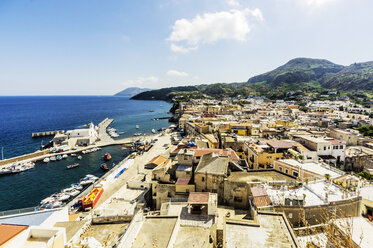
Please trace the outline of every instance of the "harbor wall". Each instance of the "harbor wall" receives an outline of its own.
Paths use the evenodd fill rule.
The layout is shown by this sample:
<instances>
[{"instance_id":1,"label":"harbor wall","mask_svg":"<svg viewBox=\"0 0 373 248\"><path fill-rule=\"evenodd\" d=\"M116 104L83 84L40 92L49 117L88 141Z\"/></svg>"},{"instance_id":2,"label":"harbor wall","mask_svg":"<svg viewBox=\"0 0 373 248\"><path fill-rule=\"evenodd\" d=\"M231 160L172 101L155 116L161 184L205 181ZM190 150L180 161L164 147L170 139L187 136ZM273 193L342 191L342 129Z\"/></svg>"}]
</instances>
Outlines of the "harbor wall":
<instances>
[{"instance_id":1,"label":"harbor wall","mask_svg":"<svg viewBox=\"0 0 373 248\"><path fill-rule=\"evenodd\" d=\"M23 155L7 159L1 160L0 162L0 166L13 163L19 161L28 160L32 160L34 158L41 156L43 156L49 153L51 151L47 150L43 150L45 151L37 151L33 153Z\"/></svg>"}]
</instances>

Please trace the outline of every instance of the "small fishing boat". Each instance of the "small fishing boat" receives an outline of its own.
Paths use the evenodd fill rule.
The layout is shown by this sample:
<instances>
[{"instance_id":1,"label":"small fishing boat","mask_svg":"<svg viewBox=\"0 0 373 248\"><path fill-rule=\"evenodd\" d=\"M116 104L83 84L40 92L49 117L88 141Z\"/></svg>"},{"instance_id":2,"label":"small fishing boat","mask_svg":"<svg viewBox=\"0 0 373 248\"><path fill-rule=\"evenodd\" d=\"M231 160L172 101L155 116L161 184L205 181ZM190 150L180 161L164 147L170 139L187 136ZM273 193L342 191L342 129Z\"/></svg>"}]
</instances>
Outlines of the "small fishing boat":
<instances>
[{"instance_id":1,"label":"small fishing boat","mask_svg":"<svg viewBox=\"0 0 373 248\"><path fill-rule=\"evenodd\" d=\"M56 157L55 156L51 156L53 157L50 157L50 161L52 161L52 162L56 161Z\"/></svg>"},{"instance_id":2,"label":"small fishing boat","mask_svg":"<svg viewBox=\"0 0 373 248\"><path fill-rule=\"evenodd\" d=\"M50 158L46 157L47 158L44 158L43 162L46 163L50 162Z\"/></svg>"},{"instance_id":3,"label":"small fishing boat","mask_svg":"<svg viewBox=\"0 0 373 248\"><path fill-rule=\"evenodd\" d=\"M60 155L59 155L55 158L58 160L62 160L62 156Z\"/></svg>"},{"instance_id":4,"label":"small fishing boat","mask_svg":"<svg viewBox=\"0 0 373 248\"><path fill-rule=\"evenodd\" d=\"M81 192L76 189L72 187L71 188L67 188L61 191L63 192L63 193L71 196L72 197L76 196Z\"/></svg>"},{"instance_id":5,"label":"small fishing boat","mask_svg":"<svg viewBox=\"0 0 373 248\"><path fill-rule=\"evenodd\" d=\"M63 157L61 158L65 159L69 156L66 154L65 154L61 156Z\"/></svg>"},{"instance_id":6,"label":"small fishing boat","mask_svg":"<svg viewBox=\"0 0 373 248\"><path fill-rule=\"evenodd\" d=\"M78 156L76 155L78 154L73 153L69 156L74 157Z\"/></svg>"},{"instance_id":7,"label":"small fishing boat","mask_svg":"<svg viewBox=\"0 0 373 248\"><path fill-rule=\"evenodd\" d=\"M69 165L65 168L70 169L80 166L79 165L79 163L75 163L70 165Z\"/></svg>"},{"instance_id":8,"label":"small fishing boat","mask_svg":"<svg viewBox=\"0 0 373 248\"><path fill-rule=\"evenodd\" d=\"M134 136L141 136L143 134L139 133L134 133Z\"/></svg>"},{"instance_id":9,"label":"small fishing boat","mask_svg":"<svg viewBox=\"0 0 373 248\"><path fill-rule=\"evenodd\" d=\"M119 135L121 135L125 134L125 132L119 132Z\"/></svg>"},{"instance_id":10,"label":"small fishing boat","mask_svg":"<svg viewBox=\"0 0 373 248\"><path fill-rule=\"evenodd\" d=\"M104 158L107 162L109 159L110 161L111 157L110 153L105 153Z\"/></svg>"},{"instance_id":11,"label":"small fishing boat","mask_svg":"<svg viewBox=\"0 0 373 248\"><path fill-rule=\"evenodd\" d=\"M155 131L157 130L153 129L150 131L154 134L157 132Z\"/></svg>"},{"instance_id":12,"label":"small fishing boat","mask_svg":"<svg viewBox=\"0 0 373 248\"><path fill-rule=\"evenodd\" d=\"M150 110L148 111L150 112L154 112L154 110L152 109Z\"/></svg>"},{"instance_id":13,"label":"small fishing boat","mask_svg":"<svg viewBox=\"0 0 373 248\"><path fill-rule=\"evenodd\" d=\"M102 164L101 164L100 168L104 171L108 171L109 169L109 167L104 163Z\"/></svg>"},{"instance_id":14,"label":"small fishing boat","mask_svg":"<svg viewBox=\"0 0 373 248\"><path fill-rule=\"evenodd\" d=\"M136 125L136 129L139 129L139 125Z\"/></svg>"},{"instance_id":15,"label":"small fishing boat","mask_svg":"<svg viewBox=\"0 0 373 248\"><path fill-rule=\"evenodd\" d=\"M79 155L77 158L79 160L83 159L81 158L83 157Z\"/></svg>"}]
</instances>

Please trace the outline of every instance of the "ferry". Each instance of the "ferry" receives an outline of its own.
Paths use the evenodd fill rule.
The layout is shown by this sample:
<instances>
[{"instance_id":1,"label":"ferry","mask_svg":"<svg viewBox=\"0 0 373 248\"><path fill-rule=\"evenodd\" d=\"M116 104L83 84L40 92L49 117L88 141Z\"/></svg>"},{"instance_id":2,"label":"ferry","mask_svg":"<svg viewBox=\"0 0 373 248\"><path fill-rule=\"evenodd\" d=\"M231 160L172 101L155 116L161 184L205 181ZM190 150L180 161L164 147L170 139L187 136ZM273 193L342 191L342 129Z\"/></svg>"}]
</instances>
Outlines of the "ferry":
<instances>
[{"instance_id":1,"label":"ferry","mask_svg":"<svg viewBox=\"0 0 373 248\"><path fill-rule=\"evenodd\" d=\"M85 210L89 208L94 208L96 204L100 198L103 192L103 188L101 187L96 187L92 189L92 190L88 195L83 197L82 202L82 206L83 210Z\"/></svg>"},{"instance_id":2,"label":"ferry","mask_svg":"<svg viewBox=\"0 0 373 248\"><path fill-rule=\"evenodd\" d=\"M109 159L110 161L111 157L110 153L105 153L104 158L107 162Z\"/></svg>"}]
</instances>

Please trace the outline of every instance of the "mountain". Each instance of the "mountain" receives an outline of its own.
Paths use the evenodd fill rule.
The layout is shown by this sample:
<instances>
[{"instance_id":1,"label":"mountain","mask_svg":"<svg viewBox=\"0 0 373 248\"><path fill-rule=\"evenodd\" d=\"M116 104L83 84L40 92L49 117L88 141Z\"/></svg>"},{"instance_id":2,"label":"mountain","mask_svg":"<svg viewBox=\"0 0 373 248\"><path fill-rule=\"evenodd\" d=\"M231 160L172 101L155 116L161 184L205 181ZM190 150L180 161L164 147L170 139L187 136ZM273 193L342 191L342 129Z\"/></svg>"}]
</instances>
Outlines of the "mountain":
<instances>
[{"instance_id":1,"label":"mountain","mask_svg":"<svg viewBox=\"0 0 373 248\"><path fill-rule=\"evenodd\" d=\"M149 91L141 93L132 97L132 99L152 100L153 99L170 101L176 98L202 98L208 96L216 98L241 96L258 95L266 96L271 99L283 99L289 95L304 95L310 93L321 95L330 90L336 90L342 93L348 93L350 98L355 94L360 96L365 99L370 98L373 94L373 62L357 63L347 66L338 65L324 59L296 58L271 71L250 78L247 82L237 83L226 83L204 84L192 86L172 87Z\"/></svg>"},{"instance_id":2,"label":"mountain","mask_svg":"<svg viewBox=\"0 0 373 248\"><path fill-rule=\"evenodd\" d=\"M346 90L355 89L371 91L373 90L373 61L369 62L361 63L355 63L351 65L344 68L338 72L333 74L327 75L323 78L321 83L323 87L328 88L334 88L338 90Z\"/></svg>"},{"instance_id":3,"label":"mountain","mask_svg":"<svg viewBox=\"0 0 373 248\"><path fill-rule=\"evenodd\" d=\"M322 78L329 73L336 73L344 69L344 66L335 64L327 60L318 59L302 58L297 58L291 60L285 64L269 72L253 77L248 80L248 83L252 83L265 82L272 86L277 86L283 84L296 84L313 81L318 81Z\"/></svg>"},{"instance_id":4,"label":"mountain","mask_svg":"<svg viewBox=\"0 0 373 248\"><path fill-rule=\"evenodd\" d=\"M143 93L141 92L151 91L152 89L145 88L131 87L129 88L127 88L115 94L115 96L131 96L131 97L138 94Z\"/></svg>"}]
</instances>

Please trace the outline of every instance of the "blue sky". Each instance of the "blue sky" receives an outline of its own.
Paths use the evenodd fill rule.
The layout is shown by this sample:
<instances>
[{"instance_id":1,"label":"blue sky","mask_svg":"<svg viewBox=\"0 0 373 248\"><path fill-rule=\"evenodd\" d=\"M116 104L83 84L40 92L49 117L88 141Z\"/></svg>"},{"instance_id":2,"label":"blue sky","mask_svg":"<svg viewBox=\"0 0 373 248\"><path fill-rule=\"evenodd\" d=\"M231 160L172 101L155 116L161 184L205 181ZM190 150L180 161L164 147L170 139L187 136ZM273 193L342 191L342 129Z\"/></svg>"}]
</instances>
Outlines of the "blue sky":
<instances>
[{"instance_id":1,"label":"blue sky","mask_svg":"<svg viewBox=\"0 0 373 248\"><path fill-rule=\"evenodd\" d=\"M100 95L111 94L131 86L157 88L182 85L223 82L242 82L253 76L275 68L295 57L325 58L339 64L348 65L353 63L373 60L373 34L372 30L373 16L373 1L369 0L180 0L143 0L139 1L109 0L0 0L0 95Z\"/></svg>"}]
</instances>

